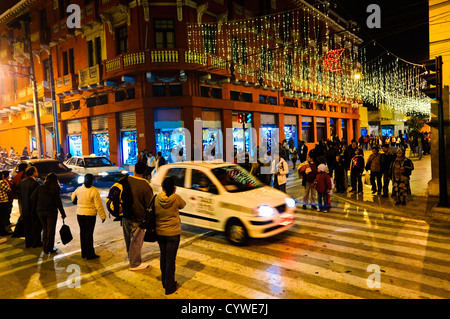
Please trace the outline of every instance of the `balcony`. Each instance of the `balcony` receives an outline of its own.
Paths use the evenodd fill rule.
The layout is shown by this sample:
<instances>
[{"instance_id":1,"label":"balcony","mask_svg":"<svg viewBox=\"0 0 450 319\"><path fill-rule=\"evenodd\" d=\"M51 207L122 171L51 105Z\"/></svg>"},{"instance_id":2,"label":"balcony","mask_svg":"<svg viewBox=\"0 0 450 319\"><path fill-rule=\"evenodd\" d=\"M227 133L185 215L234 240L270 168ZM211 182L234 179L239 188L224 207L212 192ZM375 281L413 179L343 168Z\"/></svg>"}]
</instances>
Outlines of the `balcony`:
<instances>
[{"instance_id":1,"label":"balcony","mask_svg":"<svg viewBox=\"0 0 450 319\"><path fill-rule=\"evenodd\" d=\"M78 90L78 76L75 74L70 74L63 77L57 78L55 82L55 93L60 96L65 94L63 93L71 92L75 90Z\"/></svg>"},{"instance_id":2,"label":"balcony","mask_svg":"<svg viewBox=\"0 0 450 319\"><path fill-rule=\"evenodd\" d=\"M113 59L104 62L104 78L109 79L127 74L130 74L147 71L167 70L194 69L199 71L217 73L225 76L229 76L226 60L216 56L209 54L184 51L177 49L155 49L153 50L147 50L123 54ZM199 68L199 66L205 66L205 68Z\"/></svg>"},{"instance_id":3,"label":"balcony","mask_svg":"<svg viewBox=\"0 0 450 319\"><path fill-rule=\"evenodd\" d=\"M99 64L93 66L79 71L78 86L81 88L90 87L95 86L99 84L101 80Z\"/></svg>"}]
</instances>

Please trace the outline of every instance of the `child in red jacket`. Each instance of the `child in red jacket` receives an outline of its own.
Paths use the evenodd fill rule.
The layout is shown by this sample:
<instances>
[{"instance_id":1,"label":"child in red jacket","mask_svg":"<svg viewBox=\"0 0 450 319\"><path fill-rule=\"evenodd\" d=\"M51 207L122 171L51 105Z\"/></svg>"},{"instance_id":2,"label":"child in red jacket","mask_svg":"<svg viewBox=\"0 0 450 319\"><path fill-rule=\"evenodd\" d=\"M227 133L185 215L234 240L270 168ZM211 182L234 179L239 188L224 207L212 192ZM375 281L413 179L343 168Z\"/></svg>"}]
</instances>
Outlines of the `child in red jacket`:
<instances>
[{"instance_id":1,"label":"child in red jacket","mask_svg":"<svg viewBox=\"0 0 450 319\"><path fill-rule=\"evenodd\" d=\"M325 172L325 168L326 168L325 164L320 164L318 167L318 172L316 178L316 187L318 195L319 211L328 212L331 207L329 198L329 194L332 189L332 184L330 176Z\"/></svg>"}]
</instances>

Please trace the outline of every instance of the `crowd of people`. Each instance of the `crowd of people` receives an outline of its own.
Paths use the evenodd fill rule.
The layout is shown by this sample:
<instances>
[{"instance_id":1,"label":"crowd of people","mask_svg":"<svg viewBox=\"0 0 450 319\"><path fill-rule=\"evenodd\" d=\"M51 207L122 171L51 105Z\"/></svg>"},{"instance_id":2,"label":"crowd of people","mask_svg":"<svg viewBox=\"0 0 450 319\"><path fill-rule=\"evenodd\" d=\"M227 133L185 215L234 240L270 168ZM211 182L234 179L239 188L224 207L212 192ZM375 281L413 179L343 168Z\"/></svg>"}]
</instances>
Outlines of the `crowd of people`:
<instances>
[{"instance_id":1,"label":"crowd of people","mask_svg":"<svg viewBox=\"0 0 450 319\"><path fill-rule=\"evenodd\" d=\"M64 223L66 215L61 199L60 186L56 174L50 172L41 185L38 181L38 171L36 167L24 163L19 165L18 172L11 181L9 177L9 171L3 171L0 183L0 243L7 242L7 235L16 238L24 238L24 245L26 249L42 247L44 254L53 254L59 252L55 245L55 236L58 217L58 211ZM172 178L165 178L162 184L162 191L154 198L158 239L161 254L160 260L162 285L167 295L176 292L177 286L175 279L175 260L180 240L181 230L181 223L178 211L187 204L177 193ZM128 176L128 182L131 193L130 202L131 213L121 220L126 248L131 271L140 270L148 267L147 263L142 262L141 254L145 231L139 227L147 212L151 207L153 196L153 191L148 181L143 177L147 172L148 166L142 162L137 162L134 171L134 175ZM91 174L86 174L84 184L76 189L72 194L72 201L77 207L76 213L80 232L81 257L87 260L93 260L99 258L94 249L94 232L97 214L104 223L107 216L101 200L99 191L93 184L95 177ZM18 201L20 215L17 223L11 223L10 218L14 200ZM15 225L14 232L10 229Z\"/></svg>"}]
</instances>

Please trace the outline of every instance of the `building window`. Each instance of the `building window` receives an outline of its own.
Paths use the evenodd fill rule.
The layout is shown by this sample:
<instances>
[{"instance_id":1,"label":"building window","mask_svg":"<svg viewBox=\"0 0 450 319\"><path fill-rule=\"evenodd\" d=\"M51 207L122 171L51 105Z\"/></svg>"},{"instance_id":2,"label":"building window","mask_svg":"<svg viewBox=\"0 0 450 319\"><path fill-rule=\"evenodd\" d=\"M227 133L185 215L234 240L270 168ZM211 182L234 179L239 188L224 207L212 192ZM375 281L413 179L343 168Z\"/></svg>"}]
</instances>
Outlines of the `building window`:
<instances>
[{"instance_id":1,"label":"building window","mask_svg":"<svg viewBox=\"0 0 450 319\"><path fill-rule=\"evenodd\" d=\"M159 49L168 48L176 48L175 41L175 23L173 19L155 19L154 25L155 29L155 47Z\"/></svg>"},{"instance_id":2,"label":"building window","mask_svg":"<svg viewBox=\"0 0 450 319\"><path fill-rule=\"evenodd\" d=\"M302 138L305 142L310 143L314 143L314 131L312 119L313 118L309 117L302 116Z\"/></svg>"},{"instance_id":3,"label":"building window","mask_svg":"<svg viewBox=\"0 0 450 319\"><path fill-rule=\"evenodd\" d=\"M211 88L211 97L218 99L222 99L222 89L218 88Z\"/></svg>"},{"instance_id":4,"label":"building window","mask_svg":"<svg viewBox=\"0 0 450 319\"><path fill-rule=\"evenodd\" d=\"M74 50L72 49L67 50L69 51L64 51L63 54L63 76L65 76L69 74L70 72L71 74L75 73L74 68Z\"/></svg>"},{"instance_id":5,"label":"building window","mask_svg":"<svg viewBox=\"0 0 450 319\"><path fill-rule=\"evenodd\" d=\"M128 45L127 40L128 36L127 31L127 25L126 25L116 28L116 41L117 46L116 49L117 55L119 55L127 52L128 50Z\"/></svg>"},{"instance_id":6,"label":"building window","mask_svg":"<svg viewBox=\"0 0 450 319\"><path fill-rule=\"evenodd\" d=\"M154 84L152 87L153 96L155 97L159 97L166 96L165 87L165 85L158 85Z\"/></svg>"},{"instance_id":7,"label":"building window","mask_svg":"<svg viewBox=\"0 0 450 319\"><path fill-rule=\"evenodd\" d=\"M88 61L89 67L91 67L97 64L101 64L101 59L102 61L101 54L101 37L97 37L93 40L91 40L87 42L88 50Z\"/></svg>"},{"instance_id":8,"label":"building window","mask_svg":"<svg viewBox=\"0 0 450 319\"><path fill-rule=\"evenodd\" d=\"M259 103L262 104L267 104L267 96L261 95L259 95Z\"/></svg>"},{"instance_id":9,"label":"building window","mask_svg":"<svg viewBox=\"0 0 450 319\"><path fill-rule=\"evenodd\" d=\"M180 84L172 84L170 85L169 86L169 92L170 96L182 96L183 94L182 89L182 85Z\"/></svg>"},{"instance_id":10,"label":"building window","mask_svg":"<svg viewBox=\"0 0 450 319\"><path fill-rule=\"evenodd\" d=\"M269 96L268 99L268 104L273 105L277 105L277 97Z\"/></svg>"},{"instance_id":11,"label":"building window","mask_svg":"<svg viewBox=\"0 0 450 319\"><path fill-rule=\"evenodd\" d=\"M239 63L240 58L239 57L239 45L238 38L235 36L233 36L232 39L232 54L233 62L238 63Z\"/></svg>"},{"instance_id":12,"label":"building window","mask_svg":"<svg viewBox=\"0 0 450 319\"><path fill-rule=\"evenodd\" d=\"M235 91L231 90L230 93L230 100L236 101L240 101L240 93L239 91Z\"/></svg>"},{"instance_id":13,"label":"building window","mask_svg":"<svg viewBox=\"0 0 450 319\"><path fill-rule=\"evenodd\" d=\"M202 97L210 97L209 92L210 92L210 88L211 87L207 86L202 85L201 88L201 92L200 92Z\"/></svg>"},{"instance_id":14,"label":"building window","mask_svg":"<svg viewBox=\"0 0 450 319\"><path fill-rule=\"evenodd\" d=\"M44 79L44 81L49 81L50 79L50 70L49 59L45 59L43 62Z\"/></svg>"},{"instance_id":15,"label":"building window","mask_svg":"<svg viewBox=\"0 0 450 319\"><path fill-rule=\"evenodd\" d=\"M64 51L63 54L63 76L64 76L68 74L68 55L67 51Z\"/></svg>"},{"instance_id":16,"label":"building window","mask_svg":"<svg viewBox=\"0 0 450 319\"><path fill-rule=\"evenodd\" d=\"M203 45L204 53L208 53L215 54L216 51L215 46L216 48L215 28L216 27L204 24L202 26L203 30L202 35L203 33Z\"/></svg>"},{"instance_id":17,"label":"building window","mask_svg":"<svg viewBox=\"0 0 450 319\"><path fill-rule=\"evenodd\" d=\"M241 96L242 97L242 101L245 102L253 102L252 95L251 93L247 93L243 92Z\"/></svg>"}]
</instances>

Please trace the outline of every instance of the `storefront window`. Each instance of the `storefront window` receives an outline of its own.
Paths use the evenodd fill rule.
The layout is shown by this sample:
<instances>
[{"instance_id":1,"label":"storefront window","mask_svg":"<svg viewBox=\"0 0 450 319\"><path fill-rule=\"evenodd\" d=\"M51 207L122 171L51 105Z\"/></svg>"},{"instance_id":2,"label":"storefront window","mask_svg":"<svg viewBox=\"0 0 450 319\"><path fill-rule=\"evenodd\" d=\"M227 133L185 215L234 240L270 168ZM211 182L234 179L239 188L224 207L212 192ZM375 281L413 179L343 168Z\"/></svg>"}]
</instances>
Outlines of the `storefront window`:
<instances>
[{"instance_id":1,"label":"storefront window","mask_svg":"<svg viewBox=\"0 0 450 319\"><path fill-rule=\"evenodd\" d=\"M203 144L204 160L208 160L219 159L223 158L222 141L221 130L218 128L203 128L202 132L203 134Z\"/></svg>"},{"instance_id":2,"label":"storefront window","mask_svg":"<svg viewBox=\"0 0 450 319\"><path fill-rule=\"evenodd\" d=\"M82 154L82 140L81 135L71 135L73 136L68 136L68 153L69 153L73 156L81 156Z\"/></svg>"},{"instance_id":3,"label":"storefront window","mask_svg":"<svg viewBox=\"0 0 450 319\"><path fill-rule=\"evenodd\" d=\"M326 141L327 138L326 133L326 127L325 118L321 117L317 117L316 119L317 137L317 141Z\"/></svg>"},{"instance_id":4,"label":"storefront window","mask_svg":"<svg viewBox=\"0 0 450 319\"><path fill-rule=\"evenodd\" d=\"M109 148L109 134L107 133L95 133L93 134L92 135L92 149L93 153L97 156L106 156L108 159L110 155Z\"/></svg>"},{"instance_id":5,"label":"storefront window","mask_svg":"<svg viewBox=\"0 0 450 319\"><path fill-rule=\"evenodd\" d=\"M348 141L347 128L347 120L345 119L341 119L342 136L342 139L346 141Z\"/></svg>"},{"instance_id":6,"label":"storefront window","mask_svg":"<svg viewBox=\"0 0 450 319\"><path fill-rule=\"evenodd\" d=\"M307 143L314 143L314 130L313 126L312 117L307 117L303 116L302 119L302 136L303 140Z\"/></svg>"},{"instance_id":7,"label":"storefront window","mask_svg":"<svg viewBox=\"0 0 450 319\"><path fill-rule=\"evenodd\" d=\"M337 119L335 118L330 118L330 134L331 136L335 136L339 135L337 133Z\"/></svg>"},{"instance_id":8,"label":"storefront window","mask_svg":"<svg viewBox=\"0 0 450 319\"><path fill-rule=\"evenodd\" d=\"M121 134L121 140L122 160L122 164L125 165L134 165L137 161L138 150L137 145L137 132L134 130L130 131L122 131Z\"/></svg>"},{"instance_id":9,"label":"storefront window","mask_svg":"<svg viewBox=\"0 0 450 319\"><path fill-rule=\"evenodd\" d=\"M170 163L187 159L186 158L185 143L185 137L184 128L175 128L177 129L169 128L165 129L155 129L156 139L156 152L161 152L162 156Z\"/></svg>"},{"instance_id":10,"label":"storefront window","mask_svg":"<svg viewBox=\"0 0 450 319\"><path fill-rule=\"evenodd\" d=\"M261 128L262 140L263 144L261 145L265 145L266 142L267 144L267 151L272 151L272 148L279 146L275 143L279 143L277 141L278 137L277 134L278 132L276 131L277 129L275 125L267 125Z\"/></svg>"}]
</instances>

